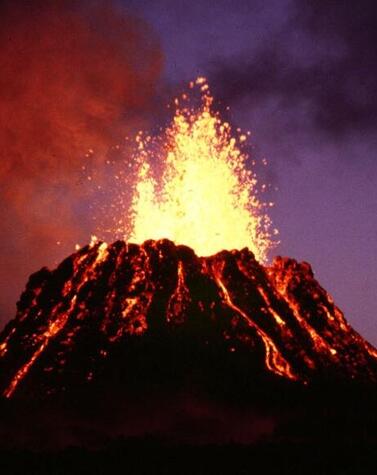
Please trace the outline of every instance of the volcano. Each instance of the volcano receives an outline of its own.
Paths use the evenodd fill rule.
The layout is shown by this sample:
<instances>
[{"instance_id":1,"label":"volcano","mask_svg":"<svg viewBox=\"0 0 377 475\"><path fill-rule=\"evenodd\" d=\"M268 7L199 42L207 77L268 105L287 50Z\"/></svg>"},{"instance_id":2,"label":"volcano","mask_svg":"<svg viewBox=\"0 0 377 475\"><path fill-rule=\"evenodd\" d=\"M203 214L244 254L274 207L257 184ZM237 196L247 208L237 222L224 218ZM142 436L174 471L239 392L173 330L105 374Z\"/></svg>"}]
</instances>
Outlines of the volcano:
<instances>
[{"instance_id":1,"label":"volcano","mask_svg":"<svg viewBox=\"0 0 377 475\"><path fill-rule=\"evenodd\" d=\"M16 317L7 324L0 337L0 383L3 397L19 399L43 399L60 394L72 394L114 384L132 392L136 384L188 381L193 385L207 384L212 372L225 382L228 373L232 375L234 387L241 382L244 388L259 381L277 381L292 385L305 386L325 381L355 381L374 384L377 380L377 352L348 323L329 295L315 279L310 265L287 258L277 257L270 266L260 265L248 249L223 251L210 257L198 257L190 247L176 245L166 239L139 245L118 241L110 245L100 242L84 247L66 259L53 272L45 268L32 275L18 303Z\"/></svg>"},{"instance_id":2,"label":"volcano","mask_svg":"<svg viewBox=\"0 0 377 475\"><path fill-rule=\"evenodd\" d=\"M17 315L6 326L0 337L0 464L5 464L4 473L82 473L82 467L88 467L88 473L118 473L120 466L131 473L246 473L256 466L263 467L264 473L326 473L328 466L335 467L330 473L359 473L360 460L374 467L377 436L376 386L377 380L377 352L347 322L328 294L315 279L310 265L279 256L268 266L260 265L249 249L223 251L208 257L198 257L191 248L165 240L149 240L140 245L117 241L110 245L95 241L68 257L54 270L43 269L32 275L17 305Z\"/></svg>"}]
</instances>

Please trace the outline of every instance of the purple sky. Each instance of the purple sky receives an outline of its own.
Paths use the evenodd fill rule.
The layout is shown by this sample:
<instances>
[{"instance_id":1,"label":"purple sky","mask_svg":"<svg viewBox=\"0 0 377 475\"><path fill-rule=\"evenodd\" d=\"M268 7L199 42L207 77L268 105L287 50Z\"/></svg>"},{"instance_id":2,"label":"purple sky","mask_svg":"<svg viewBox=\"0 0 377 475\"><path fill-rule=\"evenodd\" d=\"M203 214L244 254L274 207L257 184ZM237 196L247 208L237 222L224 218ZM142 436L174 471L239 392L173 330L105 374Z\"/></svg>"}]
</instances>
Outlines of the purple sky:
<instances>
[{"instance_id":1,"label":"purple sky","mask_svg":"<svg viewBox=\"0 0 377 475\"><path fill-rule=\"evenodd\" d=\"M372 343L377 344L377 306L374 290L377 286L377 156L377 100L375 92L377 81L377 28L376 9L373 1L348 2L312 0L187 1L173 0L117 0L118 12L135 12L141 19L136 36L145 34L147 38L127 39L121 43L114 20L91 19L93 2L82 0L83 9L70 6L78 2L54 2L85 19L85 14L92 28L90 38L77 36L63 55L64 62L71 65L70 52L83 43L83 54L76 57L74 81L83 76L81 56L88 58L88 47L93 54L85 64L86 87L92 87L98 110L106 111L106 105L118 102L104 133L91 147L91 129L86 130L85 140L74 142L77 136L63 136L58 151L41 145L40 149L54 156L72 156L81 146L98 149L116 143L119 126L116 113L124 107L124 131L146 125L166 120L165 109L155 107L166 102L189 81L200 75L207 76L216 99L225 107L229 105L231 124L252 131L251 154L258 159L267 158L268 164L264 178L279 190L271 195L276 204L272 212L273 221L280 231L281 242L275 253L310 262L320 283L329 291L352 325ZM78 190L85 186L76 172L82 168L74 162L68 167L57 167L52 178L39 172L37 194L27 175L37 173L32 168L22 178L36 201L23 204L23 211L31 219L21 221L17 214L20 202L7 204L8 194L1 195L3 202L1 239L2 263L0 304L1 322L5 323L14 313L15 302L29 274L44 265L53 265L72 251L75 242L86 243L94 229L87 203L78 193L67 194L65 182L73 183ZM142 97L153 83L157 92L151 110L131 98L125 99L116 76L128 69L129 51L133 48L130 68L148 69L148 78L131 85ZM2 32L14 22L23 28L23 18L30 18L26 0L3 3L10 12L9 18L1 10ZM89 117L91 128L103 130L93 112L91 98L88 96L87 115L73 118L80 124ZM40 12L48 2L34 1L38 13L34 25L39 36L44 32ZM62 236L60 248L56 244L60 223L70 223L72 232ZM82 93L76 87L67 100L82 108ZM0 169L1 186L5 187L14 167ZM101 84L101 63L106 63L107 71L115 71ZM97 96L98 84L117 93ZM153 48L160 48L163 60L159 69ZM69 37L71 30L63 21L60 35ZM97 52L100 35L107 40L106 47ZM21 20L13 15L13 6L18 4ZM12 35L0 36L0 42L14 41ZM108 54L113 49L119 52L119 43L125 48L119 55ZM14 80L2 85L2 91L8 91ZM42 157L42 170L52 168ZM45 103L44 107L55 111L56 104ZM33 66L37 78L43 68ZM55 57L53 40L49 46ZM95 71L90 68L92 64L100 65ZM76 148L63 146L73 142ZM46 91L56 97L56 90ZM18 140L16 129L13 142Z\"/></svg>"},{"instance_id":2,"label":"purple sky","mask_svg":"<svg viewBox=\"0 0 377 475\"><path fill-rule=\"evenodd\" d=\"M377 21L374 1L348 2L261 0L239 1L214 1L140 0L123 4L130 5L152 25L159 35L165 57L164 79L169 82L187 81L198 75L207 75L216 97L231 107L232 124L251 130L255 157L267 157L269 163L267 180L279 189L273 196L276 206L272 213L274 222L280 231L281 244L275 252L310 262L321 284L330 292L353 326L373 343L377 345L377 305L375 295L377 284L377 134L375 85L377 77Z\"/></svg>"}]
</instances>

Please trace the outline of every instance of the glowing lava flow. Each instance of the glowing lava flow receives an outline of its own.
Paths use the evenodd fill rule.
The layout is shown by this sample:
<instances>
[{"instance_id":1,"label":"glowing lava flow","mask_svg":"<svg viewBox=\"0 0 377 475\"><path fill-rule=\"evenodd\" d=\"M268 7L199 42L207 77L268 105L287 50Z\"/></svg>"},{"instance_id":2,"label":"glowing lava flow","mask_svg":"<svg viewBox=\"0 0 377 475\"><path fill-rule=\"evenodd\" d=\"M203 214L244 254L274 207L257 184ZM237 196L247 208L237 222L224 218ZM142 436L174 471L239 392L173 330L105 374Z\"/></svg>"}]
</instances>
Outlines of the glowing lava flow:
<instances>
[{"instance_id":1,"label":"glowing lava flow","mask_svg":"<svg viewBox=\"0 0 377 475\"><path fill-rule=\"evenodd\" d=\"M250 327L254 329L263 343L265 348L265 364L268 369L278 375L289 379L296 380L297 378L288 362L283 357L274 343L264 331L256 325L250 317L232 301L228 290L222 279L223 263L217 264L217 263L212 266L212 271L215 281L221 290L225 301L227 305L244 319Z\"/></svg>"},{"instance_id":2,"label":"glowing lava flow","mask_svg":"<svg viewBox=\"0 0 377 475\"><path fill-rule=\"evenodd\" d=\"M183 322L182 318L185 312L186 307L189 303L191 299L189 290L185 283L183 263L179 260L177 270L177 286L175 291L172 295L169 300L167 312L167 321Z\"/></svg>"},{"instance_id":3,"label":"glowing lava flow","mask_svg":"<svg viewBox=\"0 0 377 475\"><path fill-rule=\"evenodd\" d=\"M140 167L132 206L133 222L133 231L126 238L131 241L141 243L148 239L170 239L176 243L188 245L199 255L208 256L224 249L240 249L248 246L260 262L265 261L267 251L271 246L270 221L264 210L265 205L257 198L256 177L245 166L247 156L240 150L240 144L246 140L246 135L239 135L237 139L232 136L230 125L222 120L211 108L213 100L208 91L208 86L204 78L199 78L195 83L191 83L190 88L201 87L201 106L198 110L187 107L180 108L180 102L176 100L176 113L172 124L166 131L162 146L161 158L153 149L154 141L139 134L137 141L139 149L138 160ZM162 173L161 180L157 180L153 168L159 158L162 163L156 165ZM182 102L186 101L188 96L182 95Z\"/></svg>"},{"instance_id":4,"label":"glowing lava flow","mask_svg":"<svg viewBox=\"0 0 377 475\"><path fill-rule=\"evenodd\" d=\"M116 367L130 356L130 365L138 364L141 349L148 362L159 358L156 348L173 349L182 344L185 350L174 353L186 369L188 349L193 348L200 358L189 363L200 365L192 372L201 371L202 358L212 361L214 348L218 348L225 366L237 357L246 379L252 374L272 373L276 376L305 384L325 377L377 382L377 351L352 329L329 295L316 280L309 264L286 258L276 258L268 268L261 264L273 242L269 231L271 223L264 210L265 206L257 197L256 178L246 167L247 156L240 151L240 144L246 137L233 138L229 125L211 110L212 100L204 78L195 82L200 89L201 105L197 110L177 106L173 124L167 129L162 143L138 136L138 173L132 207L132 231L126 238L139 244L119 240L110 245L99 242L93 235L91 243L68 258L53 271L44 269L32 276L19 302L17 314L0 335L0 394L9 399L22 386L26 395L36 379L36 393L43 385L49 395L100 377L105 368ZM63 376L60 384L55 375ZM152 147L160 153L151 154ZM250 352L250 360L243 355Z\"/></svg>"},{"instance_id":5,"label":"glowing lava flow","mask_svg":"<svg viewBox=\"0 0 377 475\"><path fill-rule=\"evenodd\" d=\"M71 296L69 306L67 310L63 310L63 301L58 303L51 312L50 322L48 328L38 338L41 342L30 358L17 372L4 392L5 398L10 398L18 385L28 372L38 358L43 352L51 340L62 331L69 319L69 317L76 304L77 295L81 287L87 282L96 266L100 264L105 259L107 246L104 242L98 245L96 258L92 266L86 267L76 289L73 289L75 293ZM72 286L69 280L64 287L63 293L63 297L69 297L72 291ZM79 267L83 258L77 257L77 262L73 263L76 271Z\"/></svg>"},{"instance_id":6,"label":"glowing lava flow","mask_svg":"<svg viewBox=\"0 0 377 475\"><path fill-rule=\"evenodd\" d=\"M225 251L209 257L197 257L192 249L165 240L155 241L150 240L141 245L117 241L109 245L93 242L66 259L53 271L44 269L32 276L19 302L17 314L0 335L0 397L12 398L16 393L21 397L53 396L69 389L73 391L95 381L99 383L119 367L119 379L140 362L140 377L146 377L144 361L155 371L154 361L164 357L162 368L172 360L172 370L186 371L188 364L200 373L203 363L212 365L214 356L222 366L237 364L245 380L272 375L301 384L309 384L324 377L377 382L377 351L351 328L328 294L316 281L309 265L286 258L276 258L270 267L260 265L249 250Z\"/></svg>"}]
</instances>

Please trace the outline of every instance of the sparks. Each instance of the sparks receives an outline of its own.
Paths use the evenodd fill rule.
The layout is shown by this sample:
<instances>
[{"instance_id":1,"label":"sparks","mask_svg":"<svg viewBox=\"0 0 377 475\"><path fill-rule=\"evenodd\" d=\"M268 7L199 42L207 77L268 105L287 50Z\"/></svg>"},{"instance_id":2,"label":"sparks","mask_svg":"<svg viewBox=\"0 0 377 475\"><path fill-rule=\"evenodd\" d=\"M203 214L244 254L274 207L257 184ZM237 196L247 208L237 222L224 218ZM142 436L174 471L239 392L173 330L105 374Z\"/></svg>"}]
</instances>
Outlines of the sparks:
<instances>
[{"instance_id":1,"label":"sparks","mask_svg":"<svg viewBox=\"0 0 377 475\"><path fill-rule=\"evenodd\" d=\"M140 133L137 138L139 171L132 206L132 232L124 238L141 244L148 239L158 239L167 238L177 243L187 245L194 249L198 255L205 256L211 255L223 249L240 249L247 246L261 262L265 261L267 253L272 244L270 230L271 222L264 210L265 206L257 197L257 181L255 176L246 166L247 155L241 151L240 147L246 135L233 136L230 125L222 120L212 109L213 100L205 78L198 78L197 82L189 84L191 88L199 87L201 97L201 102L199 108L181 107L178 98L175 102L176 110L172 124L167 129L163 137L158 140L161 151L161 157L155 154L156 142ZM157 179L153 169L160 158L157 167L162 174L161 178ZM183 95L182 99L185 105L188 96Z\"/></svg>"}]
</instances>

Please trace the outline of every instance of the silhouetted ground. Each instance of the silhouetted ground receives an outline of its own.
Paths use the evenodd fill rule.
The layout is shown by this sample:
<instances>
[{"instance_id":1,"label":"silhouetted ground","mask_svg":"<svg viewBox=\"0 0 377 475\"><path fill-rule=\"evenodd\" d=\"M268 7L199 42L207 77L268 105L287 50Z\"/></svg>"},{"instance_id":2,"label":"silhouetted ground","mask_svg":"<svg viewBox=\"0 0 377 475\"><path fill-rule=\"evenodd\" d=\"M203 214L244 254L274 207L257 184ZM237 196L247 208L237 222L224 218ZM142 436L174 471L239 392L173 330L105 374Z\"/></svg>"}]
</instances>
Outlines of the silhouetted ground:
<instances>
[{"instance_id":1,"label":"silhouetted ground","mask_svg":"<svg viewBox=\"0 0 377 475\"><path fill-rule=\"evenodd\" d=\"M377 473L376 444L364 444L357 441L347 444L335 444L265 443L251 445L211 445L197 446L183 445L177 446L167 445L155 440L120 440L111 442L101 450L91 450L73 447L57 452L6 451L0 453L0 469L3 474L107 474L111 473L185 475L229 474L233 475L274 473L279 474L313 474L317 475L332 474L354 474Z\"/></svg>"},{"instance_id":2,"label":"silhouetted ground","mask_svg":"<svg viewBox=\"0 0 377 475\"><path fill-rule=\"evenodd\" d=\"M220 407L198 398L191 400L185 414L178 411L183 409L173 405L174 395L163 405L163 393L157 399L160 409L151 411L147 395L140 401L140 405L132 404L128 413L126 400L106 399L79 399L39 403L32 402L2 401L0 408L2 436L0 455L0 474L106 474L113 473L136 474L196 475L205 474L263 474L267 473L286 474L352 474L377 473L377 415L376 392L374 386L342 385L335 386L325 385L308 388L297 386L265 386L254 393L252 404L230 399ZM129 436L130 428L138 429L139 435ZM153 426L154 433L148 436L141 434ZM116 435L116 430L123 431L127 435ZM118 426L115 422L123 420Z\"/></svg>"}]
</instances>

